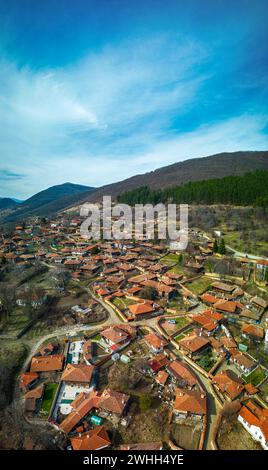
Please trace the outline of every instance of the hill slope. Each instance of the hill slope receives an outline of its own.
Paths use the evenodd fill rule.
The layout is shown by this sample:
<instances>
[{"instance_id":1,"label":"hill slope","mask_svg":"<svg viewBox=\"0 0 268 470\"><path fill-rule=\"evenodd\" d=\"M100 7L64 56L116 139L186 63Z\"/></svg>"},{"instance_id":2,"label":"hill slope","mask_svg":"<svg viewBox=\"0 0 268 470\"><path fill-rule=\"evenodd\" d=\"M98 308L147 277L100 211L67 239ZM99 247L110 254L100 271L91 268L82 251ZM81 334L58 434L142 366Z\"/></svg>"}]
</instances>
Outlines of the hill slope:
<instances>
[{"instance_id":1,"label":"hill slope","mask_svg":"<svg viewBox=\"0 0 268 470\"><path fill-rule=\"evenodd\" d=\"M51 215L74 203L79 196L86 192L88 194L95 189L87 186L79 185L71 183L64 183L64 184L53 186L34 195L19 205L17 204L14 210L2 219L2 221L7 222L35 215L42 216Z\"/></svg>"},{"instance_id":2,"label":"hill slope","mask_svg":"<svg viewBox=\"0 0 268 470\"><path fill-rule=\"evenodd\" d=\"M88 193L83 194L77 198L77 204L89 201L94 202L100 200L103 195L110 195L114 198L127 191L143 186L147 186L151 189L163 189L171 186L178 185L191 181L205 180L235 175L242 175L248 172L259 169L264 170L268 170L268 151L240 151L242 152L223 153L205 157L191 159L170 165L142 175L137 175L119 182L101 187L95 190L92 194Z\"/></svg>"},{"instance_id":3,"label":"hill slope","mask_svg":"<svg viewBox=\"0 0 268 470\"><path fill-rule=\"evenodd\" d=\"M0 198L0 211L12 208L14 208L20 204L16 201L10 198Z\"/></svg>"}]
</instances>

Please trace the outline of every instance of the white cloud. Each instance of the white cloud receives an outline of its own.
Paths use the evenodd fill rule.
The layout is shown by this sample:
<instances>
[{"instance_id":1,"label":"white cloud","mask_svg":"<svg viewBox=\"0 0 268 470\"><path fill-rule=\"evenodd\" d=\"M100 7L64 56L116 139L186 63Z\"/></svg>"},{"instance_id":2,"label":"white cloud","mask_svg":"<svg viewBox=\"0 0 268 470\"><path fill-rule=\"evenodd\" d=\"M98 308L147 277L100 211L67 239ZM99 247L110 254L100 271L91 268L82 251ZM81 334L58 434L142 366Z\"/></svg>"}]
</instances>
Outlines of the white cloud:
<instances>
[{"instance_id":1,"label":"white cloud","mask_svg":"<svg viewBox=\"0 0 268 470\"><path fill-rule=\"evenodd\" d=\"M267 142L263 134L265 116L242 116L199 128L189 133L175 134L169 127L173 117L182 115L197 102L203 83L210 78L201 69L208 58L208 52L196 43L176 38L172 41L162 37L122 45L116 48L106 47L101 53L89 56L67 68L42 71L35 71L28 68L18 68L15 63L0 62L0 147L1 159L0 168L26 175L19 180L2 181L0 194L24 198L51 185L69 181L96 186L112 182L186 158L211 154L222 151L248 149L262 149L267 147Z\"/></svg>"}]
</instances>

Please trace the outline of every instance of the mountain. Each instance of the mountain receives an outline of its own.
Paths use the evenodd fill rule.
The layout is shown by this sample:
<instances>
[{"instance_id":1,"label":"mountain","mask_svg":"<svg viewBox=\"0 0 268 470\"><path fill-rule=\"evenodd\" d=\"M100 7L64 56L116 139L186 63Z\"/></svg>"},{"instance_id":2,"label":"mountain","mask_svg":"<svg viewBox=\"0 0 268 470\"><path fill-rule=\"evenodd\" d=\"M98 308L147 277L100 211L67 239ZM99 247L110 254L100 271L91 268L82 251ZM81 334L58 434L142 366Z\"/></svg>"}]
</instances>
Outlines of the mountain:
<instances>
[{"instance_id":1,"label":"mountain","mask_svg":"<svg viewBox=\"0 0 268 470\"><path fill-rule=\"evenodd\" d=\"M75 203L76 199L82 196L83 192L88 194L95 189L87 186L70 183L70 182L59 185L53 186L34 195L20 204L16 204L15 209L7 215L2 218L1 222L11 222L18 219L35 215L42 216L49 216Z\"/></svg>"},{"instance_id":2,"label":"mountain","mask_svg":"<svg viewBox=\"0 0 268 470\"><path fill-rule=\"evenodd\" d=\"M0 211L12 208L15 208L18 204L19 203L15 200L11 198L6 198L0 198Z\"/></svg>"},{"instance_id":3,"label":"mountain","mask_svg":"<svg viewBox=\"0 0 268 470\"><path fill-rule=\"evenodd\" d=\"M104 186L97 189L91 193L83 193L77 197L77 204L85 202L95 202L101 200L104 195L110 195L114 198L123 193L139 187L146 186L153 190L165 188L176 185L180 185L187 182L205 180L226 177L224 176L241 175L259 169L264 170L268 170L268 151L240 151L242 152L222 153L206 157L190 159L167 166L161 168L141 175L137 175L116 183Z\"/></svg>"}]
</instances>

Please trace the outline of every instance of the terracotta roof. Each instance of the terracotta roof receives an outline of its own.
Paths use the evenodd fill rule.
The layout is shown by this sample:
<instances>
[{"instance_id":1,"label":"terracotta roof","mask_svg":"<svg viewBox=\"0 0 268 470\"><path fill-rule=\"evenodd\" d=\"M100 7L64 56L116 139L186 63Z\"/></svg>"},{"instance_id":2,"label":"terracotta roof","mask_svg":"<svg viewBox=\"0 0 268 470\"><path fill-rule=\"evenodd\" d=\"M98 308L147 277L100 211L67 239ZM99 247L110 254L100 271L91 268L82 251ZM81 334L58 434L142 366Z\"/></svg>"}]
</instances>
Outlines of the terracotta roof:
<instances>
[{"instance_id":1,"label":"terracotta roof","mask_svg":"<svg viewBox=\"0 0 268 470\"><path fill-rule=\"evenodd\" d=\"M67 415L67 417L59 424L59 428L64 432L67 433L71 432L74 427L94 408L96 407L99 399L98 393L93 390L88 395L84 392L80 393L76 398L71 404L73 411Z\"/></svg>"},{"instance_id":2,"label":"terracotta roof","mask_svg":"<svg viewBox=\"0 0 268 470\"><path fill-rule=\"evenodd\" d=\"M237 302L220 299L222 300L219 300L213 305L214 307L215 308L228 313L235 313L235 312L237 308Z\"/></svg>"},{"instance_id":3,"label":"terracotta roof","mask_svg":"<svg viewBox=\"0 0 268 470\"><path fill-rule=\"evenodd\" d=\"M207 317L212 319L216 321L221 321L224 317L223 315L217 312L216 312L213 310L208 309L208 310L203 311L202 314L203 315L207 316Z\"/></svg>"},{"instance_id":4,"label":"terracotta roof","mask_svg":"<svg viewBox=\"0 0 268 470\"><path fill-rule=\"evenodd\" d=\"M218 325L218 323L207 316L202 314L199 314L192 317L194 321L200 325L208 331L212 331L216 329Z\"/></svg>"},{"instance_id":5,"label":"terracotta roof","mask_svg":"<svg viewBox=\"0 0 268 470\"><path fill-rule=\"evenodd\" d=\"M166 371L162 370L163 371L159 371L155 379L159 384L165 385L166 381L167 382L169 375Z\"/></svg>"},{"instance_id":6,"label":"terracotta roof","mask_svg":"<svg viewBox=\"0 0 268 470\"><path fill-rule=\"evenodd\" d=\"M63 365L64 361L64 355L56 354L58 355L45 356L33 357L31 363L31 371L36 372L57 371L62 370Z\"/></svg>"},{"instance_id":7,"label":"terracotta roof","mask_svg":"<svg viewBox=\"0 0 268 470\"><path fill-rule=\"evenodd\" d=\"M139 315L143 314L150 313L154 312L154 307L150 305L150 304L146 302L147 303L141 303L130 305L128 307L131 313L135 315Z\"/></svg>"},{"instance_id":8,"label":"terracotta roof","mask_svg":"<svg viewBox=\"0 0 268 470\"><path fill-rule=\"evenodd\" d=\"M122 414L123 411L129 400L129 395L108 389L105 389L100 398L97 406L107 411L118 414Z\"/></svg>"},{"instance_id":9,"label":"terracotta roof","mask_svg":"<svg viewBox=\"0 0 268 470\"><path fill-rule=\"evenodd\" d=\"M262 339L264 335L264 329L260 327L250 324L244 323L241 330L243 334L244 333L257 338L261 338Z\"/></svg>"},{"instance_id":10,"label":"terracotta roof","mask_svg":"<svg viewBox=\"0 0 268 470\"><path fill-rule=\"evenodd\" d=\"M127 340L129 336L129 334L122 330L120 327L116 326L111 326L101 332L101 334L102 336L110 341L115 344L121 343Z\"/></svg>"},{"instance_id":11,"label":"terracotta roof","mask_svg":"<svg viewBox=\"0 0 268 470\"><path fill-rule=\"evenodd\" d=\"M260 407L250 400L246 403L246 405L242 407L239 414L246 422L252 426L255 426L259 428L263 434L267 443L268 439L268 410Z\"/></svg>"},{"instance_id":12,"label":"terracotta roof","mask_svg":"<svg viewBox=\"0 0 268 470\"><path fill-rule=\"evenodd\" d=\"M176 377L176 378L184 380L188 385L193 386L197 383L197 379L196 378L187 367L187 366L180 362L176 360L173 360L167 367L168 371Z\"/></svg>"},{"instance_id":13,"label":"terracotta roof","mask_svg":"<svg viewBox=\"0 0 268 470\"><path fill-rule=\"evenodd\" d=\"M191 352L194 353L198 351L207 345L210 344L208 339L201 336L197 336L196 333L189 333L189 334L185 336L185 337L178 341L179 345L185 348Z\"/></svg>"},{"instance_id":14,"label":"terracotta roof","mask_svg":"<svg viewBox=\"0 0 268 470\"><path fill-rule=\"evenodd\" d=\"M176 392L176 396L174 406L174 410L180 412L184 412L194 414L198 414L202 415L206 414L206 395L202 392L197 391L193 390L188 390L180 388L177 388Z\"/></svg>"},{"instance_id":15,"label":"terracotta roof","mask_svg":"<svg viewBox=\"0 0 268 470\"><path fill-rule=\"evenodd\" d=\"M255 386L254 387L252 383L247 383L249 384L245 384L244 389L245 387L246 392L251 395L253 395L257 393L258 391L258 390Z\"/></svg>"},{"instance_id":16,"label":"terracotta roof","mask_svg":"<svg viewBox=\"0 0 268 470\"><path fill-rule=\"evenodd\" d=\"M87 432L72 438L71 439L71 443L73 450L78 450L82 451L89 450L98 450L107 447L111 444L108 434L104 426L97 426L97 427Z\"/></svg>"},{"instance_id":17,"label":"terracotta roof","mask_svg":"<svg viewBox=\"0 0 268 470\"><path fill-rule=\"evenodd\" d=\"M44 389L44 384L42 384L29 391L25 394L25 398L28 399L30 398L39 399L42 397Z\"/></svg>"},{"instance_id":18,"label":"terracotta roof","mask_svg":"<svg viewBox=\"0 0 268 470\"><path fill-rule=\"evenodd\" d=\"M212 305L216 303L219 299L212 295L208 294L204 293L206 294L201 295L201 300L207 303L213 304Z\"/></svg>"},{"instance_id":19,"label":"terracotta roof","mask_svg":"<svg viewBox=\"0 0 268 470\"><path fill-rule=\"evenodd\" d=\"M230 370L227 370L223 372L223 371L216 374L213 379L213 383L217 384L219 388L222 393L225 393L233 400L239 396L242 392L244 388L242 381L234 372Z\"/></svg>"},{"instance_id":20,"label":"terracotta roof","mask_svg":"<svg viewBox=\"0 0 268 470\"><path fill-rule=\"evenodd\" d=\"M255 363L253 359L252 359L248 356L241 352L239 352L233 356L234 360L238 362L239 365L244 367L248 369L250 369L254 364Z\"/></svg>"},{"instance_id":21,"label":"terracotta roof","mask_svg":"<svg viewBox=\"0 0 268 470\"><path fill-rule=\"evenodd\" d=\"M159 349L163 348L166 344L166 341L162 338L154 333L150 333L144 337L144 339L148 345L154 348L155 349Z\"/></svg>"},{"instance_id":22,"label":"terracotta roof","mask_svg":"<svg viewBox=\"0 0 268 470\"><path fill-rule=\"evenodd\" d=\"M86 383L90 383L94 369L94 366L83 364L67 364L66 368L65 369L62 374L61 379L64 381L69 382Z\"/></svg>"},{"instance_id":23,"label":"terracotta roof","mask_svg":"<svg viewBox=\"0 0 268 470\"><path fill-rule=\"evenodd\" d=\"M35 372L26 372L20 376L19 386L21 389L25 388L33 382L38 379L39 375Z\"/></svg>"}]
</instances>

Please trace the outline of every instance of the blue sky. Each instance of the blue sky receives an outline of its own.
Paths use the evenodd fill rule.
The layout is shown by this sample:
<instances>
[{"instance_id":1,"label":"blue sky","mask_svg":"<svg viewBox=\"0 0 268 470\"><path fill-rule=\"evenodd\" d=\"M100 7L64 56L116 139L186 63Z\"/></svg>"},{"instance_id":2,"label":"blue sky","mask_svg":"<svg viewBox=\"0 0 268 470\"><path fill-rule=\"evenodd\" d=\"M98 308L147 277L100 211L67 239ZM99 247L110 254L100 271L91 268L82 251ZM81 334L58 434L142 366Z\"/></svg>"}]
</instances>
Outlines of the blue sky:
<instances>
[{"instance_id":1,"label":"blue sky","mask_svg":"<svg viewBox=\"0 0 268 470\"><path fill-rule=\"evenodd\" d=\"M268 2L264 0L186 0L67 0L47 1L41 0L0 0L0 196L11 196L25 198L49 186L69 181L92 186L99 186L182 160L227 151L268 149L267 129L268 61Z\"/></svg>"}]
</instances>

